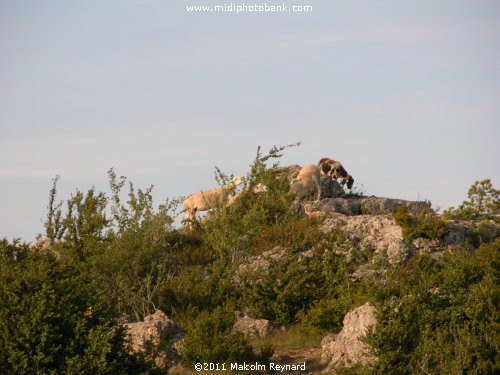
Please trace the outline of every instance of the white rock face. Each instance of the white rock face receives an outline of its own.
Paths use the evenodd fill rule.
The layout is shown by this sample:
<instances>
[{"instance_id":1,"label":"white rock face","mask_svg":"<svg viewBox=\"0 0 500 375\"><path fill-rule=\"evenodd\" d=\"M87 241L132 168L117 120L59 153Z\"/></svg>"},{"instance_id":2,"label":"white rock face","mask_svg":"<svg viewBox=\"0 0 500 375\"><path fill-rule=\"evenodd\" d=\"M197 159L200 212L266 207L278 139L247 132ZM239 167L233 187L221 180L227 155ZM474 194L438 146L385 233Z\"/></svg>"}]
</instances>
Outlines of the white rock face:
<instances>
[{"instance_id":1,"label":"white rock face","mask_svg":"<svg viewBox=\"0 0 500 375\"><path fill-rule=\"evenodd\" d=\"M177 355L175 348L176 344L181 340L184 335L180 328L167 316L162 311L158 310L153 314L146 316L143 321L124 324L130 343L131 349L137 352L145 350L145 345L149 342L156 346L162 343L167 343L171 346L168 353L158 353L155 359L158 366L163 367Z\"/></svg>"},{"instance_id":2,"label":"white rock face","mask_svg":"<svg viewBox=\"0 0 500 375\"><path fill-rule=\"evenodd\" d=\"M471 234L470 223L459 221L446 221L447 234L439 240L431 240L424 238L417 238L411 243L407 243L403 238L403 233L401 228L389 215L366 215L348 216L337 213L332 213L330 218L326 219L320 230L326 233L336 230L341 230L345 235L350 243L360 251L364 251L367 247L374 250L375 254L386 256L388 260L391 264L399 264L409 259L414 252L429 253L436 256L440 255L456 246L470 247L469 241ZM350 260L352 247L351 250L345 254L348 263Z\"/></svg>"},{"instance_id":3,"label":"white rock face","mask_svg":"<svg viewBox=\"0 0 500 375\"><path fill-rule=\"evenodd\" d=\"M347 216L340 214L334 214L334 216L326 220L320 229L325 232L329 232L338 229L342 230L348 239L359 245L373 249L377 253L385 253L390 263L395 264L405 261L410 255L411 250L411 246L404 241L401 227L391 219L383 215L369 215Z\"/></svg>"},{"instance_id":4,"label":"white rock face","mask_svg":"<svg viewBox=\"0 0 500 375\"><path fill-rule=\"evenodd\" d=\"M376 359L369 353L369 346L361 340L370 328L374 326L376 322L375 315L375 308L371 304L367 303L346 314L343 323L343 328L338 335L329 334L322 341L322 361L329 364L324 372L331 373L335 367L350 367L357 364L362 365L366 365L371 363Z\"/></svg>"}]
</instances>

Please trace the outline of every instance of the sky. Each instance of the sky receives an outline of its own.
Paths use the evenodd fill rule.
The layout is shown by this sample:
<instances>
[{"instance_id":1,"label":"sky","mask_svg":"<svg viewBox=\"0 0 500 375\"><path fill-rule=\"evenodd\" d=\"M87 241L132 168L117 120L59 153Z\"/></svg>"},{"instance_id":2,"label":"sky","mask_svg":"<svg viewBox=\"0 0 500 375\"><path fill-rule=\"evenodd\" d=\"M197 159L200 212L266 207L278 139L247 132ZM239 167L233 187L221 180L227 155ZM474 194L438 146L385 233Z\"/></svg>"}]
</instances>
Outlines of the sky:
<instances>
[{"instance_id":1,"label":"sky","mask_svg":"<svg viewBox=\"0 0 500 375\"><path fill-rule=\"evenodd\" d=\"M260 144L265 152L273 146L302 141L300 146L287 149L279 164L315 164L322 156L341 161L364 194L415 200L429 199L438 210L458 205L465 199L468 188L477 180L490 178L497 189L500 179L500 1L421 0L330 0L232 1L233 5L311 5L311 12L189 12L187 6L231 5L229 0L1 0L0 7L0 238L33 240L43 229L51 180L59 174L58 199L65 200L78 189L84 191L93 186L107 192L107 170L112 167L143 190L152 184L155 203L217 186L214 175L216 165L228 174L246 175Z\"/></svg>"}]
</instances>

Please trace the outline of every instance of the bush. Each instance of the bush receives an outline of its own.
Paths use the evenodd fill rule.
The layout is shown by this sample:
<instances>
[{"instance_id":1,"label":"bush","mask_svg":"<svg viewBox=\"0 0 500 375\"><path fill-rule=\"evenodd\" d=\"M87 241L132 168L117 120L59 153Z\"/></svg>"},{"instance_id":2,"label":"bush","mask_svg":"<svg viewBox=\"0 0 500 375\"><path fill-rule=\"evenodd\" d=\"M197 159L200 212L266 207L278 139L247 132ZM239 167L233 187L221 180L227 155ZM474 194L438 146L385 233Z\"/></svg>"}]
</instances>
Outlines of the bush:
<instances>
[{"instance_id":1,"label":"bush","mask_svg":"<svg viewBox=\"0 0 500 375\"><path fill-rule=\"evenodd\" d=\"M411 242L415 239L421 237L431 239L438 239L444 236L447 232L446 225L444 220L430 211L421 211L417 214L411 214L407 206L403 205L398 205L393 211L393 217L396 222L402 229L403 233L403 237L406 241Z\"/></svg>"},{"instance_id":2,"label":"bush","mask_svg":"<svg viewBox=\"0 0 500 375\"><path fill-rule=\"evenodd\" d=\"M336 298L327 298L315 301L311 305L305 314L301 318L301 322L303 325L308 327L337 332L341 330L343 323L343 318L349 309L350 301L346 298L347 294L341 294Z\"/></svg>"},{"instance_id":3,"label":"bush","mask_svg":"<svg viewBox=\"0 0 500 375\"><path fill-rule=\"evenodd\" d=\"M261 227L259 231L255 234L251 245L252 253L258 254L271 249L277 246L282 246L293 252L297 252L309 250L314 246L319 243L324 236L318 229L323 219L322 217L303 217L292 215L286 220L270 225L265 225Z\"/></svg>"},{"instance_id":4,"label":"bush","mask_svg":"<svg viewBox=\"0 0 500 375\"><path fill-rule=\"evenodd\" d=\"M191 366L196 363L201 362L217 363L230 362L257 361L266 362L272 354L272 350L268 348L262 349L260 353L256 354L246 338L242 334L232 332L232 328L235 322L234 306L228 305L224 307L218 307L211 312L205 311L200 314L188 327L188 332L184 341L182 353L184 361Z\"/></svg>"},{"instance_id":5,"label":"bush","mask_svg":"<svg viewBox=\"0 0 500 375\"><path fill-rule=\"evenodd\" d=\"M256 157L249 172L245 178L245 184L243 192L231 207L219 207L213 212L207 216L207 220L203 226L203 237L205 246L213 249L216 256L220 259L225 259L229 262L233 261L232 257L235 250L248 254L258 240L256 236L264 227L286 222L292 216L290 211L291 199L287 194L289 189L289 182L285 179L279 178L273 170L277 163L269 167L265 164L268 160L280 158L283 150L294 145L274 146L266 155L262 155L260 147L258 148ZM220 184L227 183L231 176L227 176L217 169L216 177ZM262 183L267 187L267 191L256 194L252 193L253 189L258 183Z\"/></svg>"},{"instance_id":6,"label":"bush","mask_svg":"<svg viewBox=\"0 0 500 375\"><path fill-rule=\"evenodd\" d=\"M498 251L500 244L500 238L491 244L482 246L473 253L458 250L445 256L440 260L435 260L425 256L417 256L405 267L391 277L388 285L383 286L384 290L391 289L391 293L379 294L377 324L375 332L368 338L378 357L375 367L376 374L451 373L470 373L495 374L500 370L499 333L500 315L498 309L500 296Z\"/></svg>"},{"instance_id":7,"label":"bush","mask_svg":"<svg viewBox=\"0 0 500 375\"><path fill-rule=\"evenodd\" d=\"M343 319L349 304L337 301L352 297L345 293L348 276L341 258L330 252L324 254L323 258L319 257L298 262L296 257L290 254L286 260L272 264L267 272L260 273L250 272L242 277L243 281L240 304L249 308L253 316L279 322L283 324L291 324L303 319L314 325L318 324L318 328L337 327L338 319ZM334 309L329 309L335 314L329 318L323 315L321 319L316 319L312 315L322 315L317 310L326 306L314 304L325 298L334 300L338 302ZM308 312L312 307L311 315L307 318Z\"/></svg>"},{"instance_id":8,"label":"bush","mask_svg":"<svg viewBox=\"0 0 500 375\"><path fill-rule=\"evenodd\" d=\"M0 244L0 318L2 324L0 330L0 373L7 374L64 373L84 374L143 373L152 373L155 369L140 356L129 353L125 345L124 329L116 323L117 312L113 307L113 301L98 289L95 289L89 279L78 271L74 264L57 261L52 254L27 253L23 259L11 255L23 253L23 249L15 249L18 245L11 245L5 239Z\"/></svg>"}]
</instances>

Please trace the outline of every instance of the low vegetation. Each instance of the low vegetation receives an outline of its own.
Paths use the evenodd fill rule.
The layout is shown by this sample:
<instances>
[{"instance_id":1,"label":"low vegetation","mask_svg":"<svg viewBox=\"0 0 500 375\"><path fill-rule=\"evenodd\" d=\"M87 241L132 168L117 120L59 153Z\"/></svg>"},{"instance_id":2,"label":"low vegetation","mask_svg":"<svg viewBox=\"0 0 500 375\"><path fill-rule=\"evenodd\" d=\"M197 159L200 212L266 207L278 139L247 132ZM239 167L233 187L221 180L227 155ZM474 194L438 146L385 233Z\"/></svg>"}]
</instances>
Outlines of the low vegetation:
<instances>
[{"instance_id":1,"label":"low vegetation","mask_svg":"<svg viewBox=\"0 0 500 375\"><path fill-rule=\"evenodd\" d=\"M415 214L410 212L409 208L404 205L398 205L393 211L393 217L396 223L401 226L403 234L403 238L410 243L417 238L425 238L433 240L442 238L447 232L444 220L429 209L427 212L423 210Z\"/></svg>"},{"instance_id":2,"label":"low vegetation","mask_svg":"<svg viewBox=\"0 0 500 375\"><path fill-rule=\"evenodd\" d=\"M152 188L138 189L110 169L109 174L110 194L90 189L86 192L77 191L64 202L57 202L57 177L50 191L45 235L52 240L52 247L35 249L19 241L0 241L0 371L4 374L125 374L153 374L162 372L147 353L131 353L120 321L139 321L159 308L180 325L186 334L181 350L181 363L187 369L197 362L267 361L304 346L317 346L327 332L340 331L345 313L369 300L377 306L378 318L376 329L367 339L379 359L370 367L338 370L344 374L385 374L470 373L493 374L499 372L499 239L493 222L498 223L499 204L498 193L487 180L475 184L469 192L469 200L459 207L446 210L443 218L469 220L477 232L474 250L455 249L440 258L416 254L407 264L393 265L369 262L372 252L353 252L349 264L344 257L346 239L341 230L326 234L317 230L324 218L303 216L290 209L289 182L273 173L273 166L288 146L272 148L265 156L260 149L245 180L245 190L231 207L217 207L188 231L175 229L172 224L179 213L179 199L168 200L157 207L153 203ZM413 214L401 205L393 215L408 242L420 237L439 239L447 233L444 219L432 213ZM254 318L269 319L286 326L288 330L263 339L249 338L233 331L234 311L243 309ZM280 245L286 254L283 260L270 264L267 272L245 271L234 281L240 264ZM376 271L384 270L383 274L370 273L363 279L351 278L352 272L368 261ZM267 186L267 192L251 194L252 189L259 181ZM233 178L217 170L217 178L221 185ZM302 255L308 251L314 252L313 258ZM320 370L318 359L312 362Z\"/></svg>"},{"instance_id":3,"label":"low vegetation","mask_svg":"<svg viewBox=\"0 0 500 375\"><path fill-rule=\"evenodd\" d=\"M439 260L432 259L428 256L415 256L407 266L393 271L384 289L375 294L379 313L377 326L374 334L369 339L378 357L373 372L379 374L449 373L464 374L496 374L500 368L499 353L500 334L499 330L500 318L498 308L500 300L499 281L499 258L500 238L489 244L483 244L473 252L458 249Z\"/></svg>"}]
</instances>

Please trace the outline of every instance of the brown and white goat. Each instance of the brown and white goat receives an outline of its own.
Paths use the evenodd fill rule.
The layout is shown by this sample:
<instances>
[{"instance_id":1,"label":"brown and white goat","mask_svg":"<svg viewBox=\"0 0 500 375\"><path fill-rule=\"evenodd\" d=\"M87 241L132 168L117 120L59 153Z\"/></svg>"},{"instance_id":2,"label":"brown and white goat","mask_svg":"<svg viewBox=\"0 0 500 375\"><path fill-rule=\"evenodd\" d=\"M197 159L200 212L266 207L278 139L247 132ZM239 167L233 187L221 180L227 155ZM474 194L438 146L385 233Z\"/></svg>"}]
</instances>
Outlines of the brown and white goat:
<instances>
[{"instance_id":1,"label":"brown and white goat","mask_svg":"<svg viewBox=\"0 0 500 375\"><path fill-rule=\"evenodd\" d=\"M318 166L323 174L331 176L334 179L342 179L341 185L347 184L347 188L351 189L354 182L353 177L347 173L347 172L340 162L329 158L323 158L318 161Z\"/></svg>"}]
</instances>

